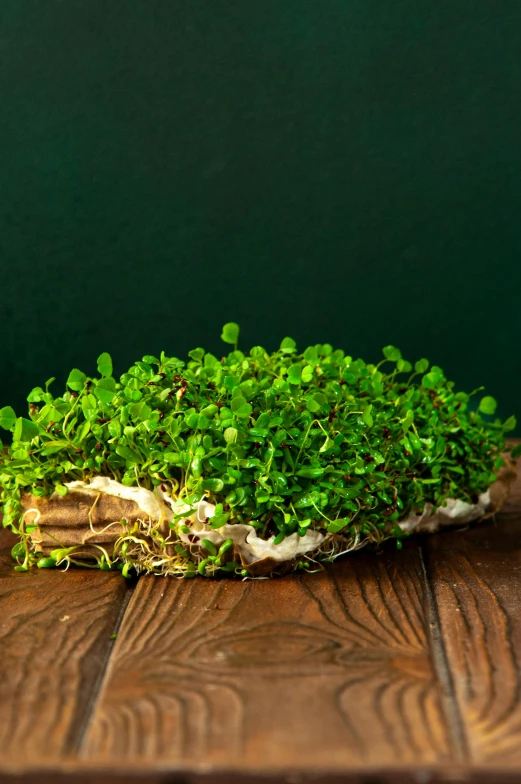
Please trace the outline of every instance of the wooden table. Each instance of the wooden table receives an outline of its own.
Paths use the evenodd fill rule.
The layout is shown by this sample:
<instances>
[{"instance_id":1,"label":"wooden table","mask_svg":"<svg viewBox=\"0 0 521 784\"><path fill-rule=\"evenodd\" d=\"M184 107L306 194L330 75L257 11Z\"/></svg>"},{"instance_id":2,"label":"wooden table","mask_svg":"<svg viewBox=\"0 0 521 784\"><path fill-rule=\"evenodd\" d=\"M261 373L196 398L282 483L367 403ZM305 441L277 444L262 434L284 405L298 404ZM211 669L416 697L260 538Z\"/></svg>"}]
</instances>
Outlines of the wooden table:
<instances>
[{"instance_id":1,"label":"wooden table","mask_svg":"<svg viewBox=\"0 0 521 784\"><path fill-rule=\"evenodd\" d=\"M367 552L345 557L321 573L256 581L156 578L127 582L115 573L84 570L13 572L8 552L13 540L4 531L0 559L0 777L1 781L140 782L253 782L390 782L521 781L521 480L498 520L463 531L409 540L400 553L391 544L382 555Z\"/></svg>"}]
</instances>

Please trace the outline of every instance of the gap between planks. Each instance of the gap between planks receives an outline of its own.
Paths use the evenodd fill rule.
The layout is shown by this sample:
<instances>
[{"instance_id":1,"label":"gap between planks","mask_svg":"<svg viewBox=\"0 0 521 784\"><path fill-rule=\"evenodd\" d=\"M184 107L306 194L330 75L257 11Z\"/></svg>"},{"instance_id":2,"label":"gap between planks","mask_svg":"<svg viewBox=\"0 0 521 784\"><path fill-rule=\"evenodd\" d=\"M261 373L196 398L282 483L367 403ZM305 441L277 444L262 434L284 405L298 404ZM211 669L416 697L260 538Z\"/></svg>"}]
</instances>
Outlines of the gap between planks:
<instances>
[{"instance_id":1,"label":"gap between planks","mask_svg":"<svg viewBox=\"0 0 521 784\"><path fill-rule=\"evenodd\" d=\"M453 676L449 665L445 643L441 631L440 620L436 595L427 567L424 547L420 546L419 551L424 579L426 599L426 621L429 632L430 648L433 665L441 691L441 697L450 737L452 741L454 758L459 764L466 764L470 760L468 743L463 720L455 696Z\"/></svg>"},{"instance_id":2,"label":"gap between planks","mask_svg":"<svg viewBox=\"0 0 521 784\"><path fill-rule=\"evenodd\" d=\"M100 673L106 666L107 654L112 645L110 638L120 613L126 592L126 583L119 575L83 570L56 571L35 570L25 573L13 572L9 551L16 540L8 531L0 532L0 659L6 677L0 678L0 766L10 765L53 764L71 757L77 752L84 730L84 719L92 699L92 693L100 685Z\"/></svg>"}]
</instances>

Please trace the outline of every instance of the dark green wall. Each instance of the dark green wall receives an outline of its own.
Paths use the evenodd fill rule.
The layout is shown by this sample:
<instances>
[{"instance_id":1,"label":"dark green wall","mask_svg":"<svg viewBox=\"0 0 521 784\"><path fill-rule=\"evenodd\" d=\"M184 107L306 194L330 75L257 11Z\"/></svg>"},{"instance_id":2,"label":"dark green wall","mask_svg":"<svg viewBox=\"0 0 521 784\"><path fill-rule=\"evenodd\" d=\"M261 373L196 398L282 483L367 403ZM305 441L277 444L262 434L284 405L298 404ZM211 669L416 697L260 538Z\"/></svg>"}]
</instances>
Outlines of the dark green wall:
<instances>
[{"instance_id":1,"label":"dark green wall","mask_svg":"<svg viewBox=\"0 0 521 784\"><path fill-rule=\"evenodd\" d=\"M94 373L97 353L111 351L119 371L144 353L168 352L179 356L198 344L219 352L220 324L233 318L243 325L243 346L260 343L273 348L288 333L302 344L329 341L367 359L377 357L382 344L397 343L408 358L429 357L467 390L483 383L501 402L501 414L521 413L520 305L521 121L521 2L515 0L163 0L2 0L0 7L0 214L1 322L0 405L15 404L21 414L28 389L55 374L61 382L72 365Z\"/></svg>"}]
</instances>

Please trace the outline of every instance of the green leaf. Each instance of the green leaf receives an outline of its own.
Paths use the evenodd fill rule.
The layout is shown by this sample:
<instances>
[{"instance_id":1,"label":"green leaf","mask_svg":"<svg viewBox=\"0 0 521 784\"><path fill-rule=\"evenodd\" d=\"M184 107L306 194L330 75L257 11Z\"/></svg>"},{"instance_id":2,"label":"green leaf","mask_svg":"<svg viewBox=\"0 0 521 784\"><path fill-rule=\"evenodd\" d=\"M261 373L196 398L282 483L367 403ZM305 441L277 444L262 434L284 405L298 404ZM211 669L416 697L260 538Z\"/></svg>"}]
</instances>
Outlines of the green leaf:
<instances>
[{"instance_id":1,"label":"green leaf","mask_svg":"<svg viewBox=\"0 0 521 784\"><path fill-rule=\"evenodd\" d=\"M406 413L405 417L402 421L402 429L405 434L410 428L414 421L414 416L413 412L410 408Z\"/></svg>"},{"instance_id":2,"label":"green leaf","mask_svg":"<svg viewBox=\"0 0 521 784\"><path fill-rule=\"evenodd\" d=\"M298 495L294 503L295 509L298 509L310 507L314 505L318 505L320 500L320 493L317 491L310 492Z\"/></svg>"},{"instance_id":3,"label":"green leaf","mask_svg":"<svg viewBox=\"0 0 521 784\"><path fill-rule=\"evenodd\" d=\"M225 343L233 345L237 348L239 336L240 330L239 325L233 322L229 322L224 325L222 329L221 338Z\"/></svg>"},{"instance_id":4,"label":"green leaf","mask_svg":"<svg viewBox=\"0 0 521 784\"><path fill-rule=\"evenodd\" d=\"M58 562L64 559L72 552L77 548L73 546L66 548L59 548L52 550L49 556Z\"/></svg>"},{"instance_id":5,"label":"green leaf","mask_svg":"<svg viewBox=\"0 0 521 784\"><path fill-rule=\"evenodd\" d=\"M213 404L210 404L202 409L200 412L201 415L206 417L209 419L213 418L215 415L219 410L217 406Z\"/></svg>"},{"instance_id":6,"label":"green leaf","mask_svg":"<svg viewBox=\"0 0 521 784\"><path fill-rule=\"evenodd\" d=\"M304 399L306 403L306 407L310 412L314 413L319 411L324 403L328 400L321 393L317 393L313 395L307 395Z\"/></svg>"},{"instance_id":7,"label":"green leaf","mask_svg":"<svg viewBox=\"0 0 521 784\"><path fill-rule=\"evenodd\" d=\"M43 401L45 397L45 393L41 387L35 387L27 397L27 402L31 403L35 403Z\"/></svg>"},{"instance_id":8,"label":"green leaf","mask_svg":"<svg viewBox=\"0 0 521 784\"><path fill-rule=\"evenodd\" d=\"M97 362L97 368L99 373L104 377L108 377L112 376L113 368L111 355L105 352L98 357Z\"/></svg>"},{"instance_id":9,"label":"green leaf","mask_svg":"<svg viewBox=\"0 0 521 784\"><path fill-rule=\"evenodd\" d=\"M52 422L56 423L63 419L63 415L55 406L50 404L47 404L41 408L38 417L38 423L44 427L48 425Z\"/></svg>"},{"instance_id":10,"label":"green leaf","mask_svg":"<svg viewBox=\"0 0 521 784\"><path fill-rule=\"evenodd\" d=\"M305 398L306 403L306 407L310 412L314 413L320 410L321 407L319 403L315 400L313 396L309 396Z\"/></svg>"},{"instance_id":11,"label":"green leaf","mask_svg":"<svg viewBox=\"0 0 521 784\"><path fill-rule=\"evenodd\" d=\"M25 547L23 542L17 542L11 550L11 556L14 558L22 557L25 556Z\"/></svg>"},{"instance_id":12,"label":"green leaf","mask_svg":"<svg viewBox=\"0 0 521 784\"><path fill-rule=\"evenodd\" d=\"M307 348L306 348L303 354L304 358L307 362L311 362L318 359L318 354L317 347L315 346L311 346Z\"/></svg>"},{"instance_id":13,"label":"green leaf","mask_svg":"<svg viewBox=\"0 0 521 784\"><path fill-rule=\"evenodd\" d=\"M313 479L321 477L324 474L325 470L324 468L316 467L305 467L297 471L296 475L305 478Z\"/></svg>"},{"instance_id":14,"label":"green leaf","mask_svg":"<svg viewBox=\"0 0 521 784\"><path fill-rule=\"evenodd\" d=\"M414 368L415 368L415 372L419 374L425 373L428 369L430 364L428 360L424 358L422 358L416 362Z\"/></svg>"},{"instance_id":15,"label":"green leaf","mask_svg":"<svg viewBox=\"0 0 521 784\"><path fill-rule=\"evenodd\" d=\"M173 452L167 451L162 454L162 459L166 462L170 464L179 464L181 460L181 455L177 452Z\"/></svg>"},{"instance_id":16,"label":"green leaf","mask_svg":"<svg viewBox=\"0 0 521 784\"><path fill-rule=\"evenodd\" d=\"M40 558L37 562L37 567L40 568L51 568L55 566L56 562L53 558L49 557L42 557L44 558Z\"/></svg>"},{"instance_id":17,"label":"green leaf","mask_svg":"<svg viewBox=\"0 0 521 784\"><path fill-rule=\"evenodd\" d=\"M401 440L401 442L404 446L406 450L410 453L413 451L412 446L409 440L405 435Z\"/></svg>"},{"instance_id":18,"label":"green leaf","mask_svg":"<svg viewBox=\"0 0 521 784\"><path fill-rule=\"evenodd\" d=\"M229 513L223 513L217 514L210 518L210 527L213 529L218 529L224 526L228 521L229 517Z\"/></svg>"},{"instance_id":19,"label":"green leaf","mask_svg":"<svg viewBox=\"0 0 521 784\"><path fill-rule=\"evenodd\" d=\"M310 365L306 365L302 370L301 377L303 382L305 383L309 383L313 378L313 369Z\"/></svg>"},{"instance_id":20,"label":"green leaf","mask_svg":"<svg viewBox=\"0 0 521 784\"><path fill-rule=\"evenodd\" d=\"M142 422L148 420L151 415L152 411L150 407L143 401L131 405L129 411L131 416L137 421Z\"/></svg>"},{"instance_id":21,"label":"green leaf","mask_svg":"<svg viewBox=\"0 0 521 784\"><path fill-rule=\"evenodd\" d=\"M13 441L29 442L39 434L39 428L35 423L28 419L20 417L16 421L13 437Z\"/></svg>"},{"instance_id":22,"label":"green leaf","mask_svg":"<svg viewBox=\"0 0 521 784\"><path fill-rule=\"evenodd\" d=\"M410 443L414 450L421 450L422 448L422 444L418 436L411 430L409 433L408 438Z\"/></svg>"},{"instance_id":23,"label":"green leaf","mask_svg":"<svg viewBox=\"0 0 521 784\"><path fill-rule=\"evenodd\" d=\"M374 405L370 404L363 410L362 417L363 420L368 427L372 427L373 425L373 417L371 411L372 413L373 406Z\"/></svg>"},{"instance_id":24,"label":"green leaf","mask_svg":"<svg viewBox=\"0 0 521 784\"><path fill-rule=\"evenodd\" d=\"M54 454L67 448L70 444L66 441L60 440L51 440L45 442L45 446L41 453L45 456Z\"/></svg>"},{"instance_id":25,"label":"green leaf","mask_svg":"<svg viewBox=\"0 0 521 784\"><path fill-rule=\"evenodd\" d=\"M122 445L118 445L116 449L116 453L123 458L128 461L134 463L139 463L141 460L140 455L134 450L127 446Z\"/></svg>"},{"instance_id":26,"label":"green leaf","mask_svg":"<svg viewBox=\"0 0 521 784\"><path fill-rule=\"evenodd\" d=\"M510 416L504 423L502 427L503 431L507 432L511 431L515 429L517 424L516 417L514 416Z\"/></svg>"},{"instance_id":27,"label":"green leaf","mask_svg":"<svg viewBox=\"0 0 521 784\"><path fill-rule=\"evenodd\" d=\"M78 369L73 369L69 374L68 378L66 383L68 387L74 391L79 392L83 390L87 377L83 372Z\"/></svg>"},{"instance_id":28,"label":"green leaf","mask_svg":"<svg viewBox=\"0 0 521 784\"><path fill-rule=\"evenodd\" d=\"M252 411L252 407L245 399L245 398L240 395L233 398L231 403L231 407L232 411L237 417L242 418L248 418Z\"/></svg>"},{"instance_id":29,"label":"green leaf","mask_svg":"<svg viewBox=\"0 0 521 784\"><path fill-rule=\"evenodd\" d=\"M229 444L237 442L238 431L235 427L229 427L225 429L224 434L225 441Z\"/></svg>"},{"instance_id":30,"label":"green leaf","mask_svg":"<svg viewBox=\"0 0 521 784\"><path fill-rule=\"evenodd\" d=\"M328 435L319 450L320 453L325 452L334 446L334 440L332 440Z\"/></svg>"},{"instance_id":31,"label":"green leaf","mask_svg":"<svg viewBox=\"0 0 521 784\"><path fill-rule=\"evenodd\" d=\"M301 381L301 364L295 363L289 367L288 372L288 379L291 384L296 385L300 385Z\"/></svg>"},{"instance_id":32,"label":"green leaf","mask_svg":"<svg viewBox=\"0 0 521 784\"><path fill-rule=\"evenodd\" d=\"M108 406L111 404L116 395L115 388L115 383L113 379L107 376L99 381L94 389L94 394L103 405Z\"/></svg>"},{"instance_id":33,"label":"green leaf","mask_svg":"<svg viewBox=\"0 0 521 784\"><path fill-rule=\"evenodd\" d=\"M224 483L221 479L217 478L207 478L202 481L201 485L204 489L214 493L218 493L222 491L224 487Z\"/></svg>"},{"instance_id":34,"label":"green leaf","mask_svg":"<svg viewBox=\"0 0 521 784\"><path fill-rule=\"evenodd\" d=\"M108 424L108 432L111 438L120 438L122 430L121 422L116 419L112 419Z\"/></svg>"},{"instance_id":35,"label":"green leaf","mask_svg":"<svg viewBox=\"0 0 521 784\"><path fill-rule=\"evenodd\" d=\"M59 496L66 496L68 492L68 488L64 485L60 484L56 484L58 485L55 485L54 490Z\"/></svg>"},{"instance_id":36,"label":"green leaf","mask_svg":"<svg viewBox=\"0 0 521 784\"><path fill-rule=\"evenodd\" d=\"M0 409L0 427L6 430L13 430L16 423L17 418L15 412L12 407L7 406Z\"/></svg>"},{"instance_id":37,"label":"green leaf","mask_svg":"<svg viewBox=\"0 0 521 784\"><path fill-rule=\"evenodd\" d=\"M188 352L188 356L195 361L199 362L203 359L205 352L203 348L197 348Z\"/></svg>"},{"instance_id":38,"label":"green leaf","mask_svg":"<svg viewBox=\"0 0 521 784\"><path fill-rule=\"evenodd\" d=\"M334 534L339 532L346 527L350 523L349 519L345 518L339 518L330 522L327 527L328 532Z\"/></svg>"},{"instance_id":39,"label":"green leaf","mask_svg":"<svg viewBox=\"0 0 521 784\"><path fill-rule=\"evenodd\" d=\"M401 353L399 349L391 345L390 345L383 348L383 354L386 359L390 361L397 362L401 359Z\"/></svg>"},{"instance_id":40,"label":"green leaf","mask_svg":"<svg viewBox=\"0 0 521 784\"><path fill-rule=\"evenodd\" d=\"M492 415L496 412L497 402L493 397L489 396L482 397L479 407L479 411L486 415Z\"/></svg>"},{"instance_id":41,"label":"green leaf","mask_svg":"<svg viewBox=\"0 0 521 784\"><path fill-rule=\"evenodd\" d=\"M422 384L425 388L434 390L438 386L439 386L444 379L443 374L432 369L430 372L425 375L422 380Z\"/></svg>"},{"instance_id":42,"label":"green leaf","mask_svg":"<svg viewBox=\"0 0 521 784\"><path fill-rule=\"evenodd\" d=\"M90 431L91 425L91 421L85 421L80 427L77 432L77 439L80 443L86 438ZM109 426L109 432L110 430L110 424Z\"/></svg>"},{"instance_id":43,"label":"green leaf","mask_svg":"<svg viewBox=\"0 0 521 784\"><path fill-rule=\"evenodd\" d=\"M280 351L285 354L291 354L296 353L297 348L296 347L296 342L291 338L287 337L282 340L280 347Z\"/></svg>"}]
</instances>

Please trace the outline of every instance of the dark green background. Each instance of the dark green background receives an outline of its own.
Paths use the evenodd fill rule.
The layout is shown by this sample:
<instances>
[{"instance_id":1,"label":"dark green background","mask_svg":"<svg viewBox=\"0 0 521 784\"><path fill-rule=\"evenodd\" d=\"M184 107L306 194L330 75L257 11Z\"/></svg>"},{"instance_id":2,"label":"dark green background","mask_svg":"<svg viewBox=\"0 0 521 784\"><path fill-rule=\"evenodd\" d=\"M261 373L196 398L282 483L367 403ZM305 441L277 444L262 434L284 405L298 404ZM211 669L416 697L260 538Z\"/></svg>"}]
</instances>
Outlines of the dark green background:
<instances>
[{"instance_id":1,"label":"dark green background","mask_svg":"<svg viewBox=\"0 0 521 784\"><path fill-rule=\"evenodd\" d=\"M482 384L501 401L500 414L521 413L518 390L520 380L521 2L493 0L153 0L2 0L0 7L1 295L1 405L13 403L21 414L28 390L55 374L61 383L72 365L94 373L97 353L111 351L119 373L144 353L182 354L198 344L220 353L220 324L233 318L242 324L243 348L260 343L271 349L287 334L303 344L328 341L368 360L378 356L381 345L395 343L410 360L426 355L467 390Z\"/></svg>"}]
</instances>

